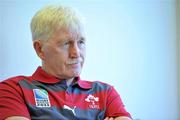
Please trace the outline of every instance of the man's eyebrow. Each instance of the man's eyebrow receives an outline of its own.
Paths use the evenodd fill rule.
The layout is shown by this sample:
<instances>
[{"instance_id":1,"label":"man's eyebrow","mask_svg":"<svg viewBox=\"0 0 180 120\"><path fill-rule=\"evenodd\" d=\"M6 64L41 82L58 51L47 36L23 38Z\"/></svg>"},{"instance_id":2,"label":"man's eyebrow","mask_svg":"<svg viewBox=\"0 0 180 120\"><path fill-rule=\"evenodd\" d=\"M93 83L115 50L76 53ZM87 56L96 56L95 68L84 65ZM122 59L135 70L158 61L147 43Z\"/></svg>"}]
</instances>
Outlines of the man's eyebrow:
<instances>
[{"instance_id":1,"label":"man's eyebrow","mask_svg":"<svg viewBox=\"0 0 180 120\"><path fill-rule=\"evenodd\" d=\"M61 43L66 42L71 40L72 39L68 36L63 37L65 38L59 38L57 42L57 43Z\"/></svg>"},{"instance_id":2,"label":"man's eyebrow","mask_svg":"<svg viewBox=\"0 0 180 120\"><path fill-rule=\"evenodd\" d=\"M70 40L66 39L60 39L56 42L56 44L60 45Z\"/></svg>"},{"instance_id":3,"label":"man's eyebrow","mask_svg":"<svg viewBox=\"0 0 180 120\"><path fill-rule=\"evenodd\" d=\"M59 38L59 41L58 39L57 44L61 44L65 42L75 41L72 39L74 38L69 37L71 36L67 36L63 38ZM86 39L86 38L82 36L82 37L77 38L76 40L79 41L84 41L85 43Z\"/></svg>"}]
</instances>

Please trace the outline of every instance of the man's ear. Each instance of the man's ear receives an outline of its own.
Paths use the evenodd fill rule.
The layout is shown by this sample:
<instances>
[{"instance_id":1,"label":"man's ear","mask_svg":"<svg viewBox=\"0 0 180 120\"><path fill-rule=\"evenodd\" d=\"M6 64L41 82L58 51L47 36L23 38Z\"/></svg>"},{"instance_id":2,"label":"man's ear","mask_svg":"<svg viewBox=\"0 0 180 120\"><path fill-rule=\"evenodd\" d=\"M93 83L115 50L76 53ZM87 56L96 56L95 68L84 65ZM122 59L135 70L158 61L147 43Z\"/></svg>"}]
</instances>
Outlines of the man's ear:
<instances>
[{"instance_id":1,"label":"man's ear","mask_svg":"<svg viewBox=\"0 0 180 120\"><path fill-rule=\"evenodd\" d=\"M36 52L36 53L41 59L42 61L44 58L44 54L42 50L42 45L43 47L42 42L41 40L34 40L33 42L33 46Z\"/></svg>"}]
</instances>

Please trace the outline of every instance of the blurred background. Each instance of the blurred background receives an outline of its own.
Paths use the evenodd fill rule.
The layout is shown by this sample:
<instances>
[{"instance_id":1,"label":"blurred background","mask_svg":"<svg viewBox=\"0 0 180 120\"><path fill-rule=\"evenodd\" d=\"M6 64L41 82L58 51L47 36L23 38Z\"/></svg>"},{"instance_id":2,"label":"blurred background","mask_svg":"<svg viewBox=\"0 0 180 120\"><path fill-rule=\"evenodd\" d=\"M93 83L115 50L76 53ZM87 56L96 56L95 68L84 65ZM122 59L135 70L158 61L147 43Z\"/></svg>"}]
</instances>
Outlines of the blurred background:
<instances>
[{"instance_id":1,"label":"blurred background","mask_svg":"<svg viewBox=\"0 0 180 120\"><path fill-rule=\"evenodd\" d=\"M0 0L0 82L10 77L18 75L31 75L41 63L39 58L37 57L33 48L29 24L33 15L42 7L49 4L64 4L72 6L80 11L81 14L85 17L87 36L87 55L81 78L93 81L98 80L109 83L114 86L121 96L127 109L135 120L180 120L180 56L180 35L180 1L170 0L108 0L106 1L100 0L29 0Z\"/></svg>"}]
</instances>

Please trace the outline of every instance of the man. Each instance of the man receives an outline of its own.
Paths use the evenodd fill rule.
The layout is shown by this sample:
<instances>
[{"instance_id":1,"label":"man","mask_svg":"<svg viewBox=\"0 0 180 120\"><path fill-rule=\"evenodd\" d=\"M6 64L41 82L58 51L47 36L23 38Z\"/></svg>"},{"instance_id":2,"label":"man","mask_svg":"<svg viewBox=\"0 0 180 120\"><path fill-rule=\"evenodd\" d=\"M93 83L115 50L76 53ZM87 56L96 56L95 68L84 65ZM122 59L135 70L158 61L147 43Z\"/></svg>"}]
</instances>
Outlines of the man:
<instances>
[{"instance_id":1,"label":"man","mask_svg":"<svg viewBox=\"0 0 180 120\"><path fill-rule=\"evenodd\" d=\"M61 6L48 6L37 12L31 22L31 29L34 48L37 54L42 61L42 67L38 67L34 74L31 76L19 76L11 78L0 83L0 119L11 120L59 120L127 120L131 119L130 115L125 109L120 97L113 87L107 84L99 82L92 82L81 80L80 75L83 65L85 56L86 42L85 34L84 32L82 18L76 11L69 7Z\"/></svg>"}]
</instances>

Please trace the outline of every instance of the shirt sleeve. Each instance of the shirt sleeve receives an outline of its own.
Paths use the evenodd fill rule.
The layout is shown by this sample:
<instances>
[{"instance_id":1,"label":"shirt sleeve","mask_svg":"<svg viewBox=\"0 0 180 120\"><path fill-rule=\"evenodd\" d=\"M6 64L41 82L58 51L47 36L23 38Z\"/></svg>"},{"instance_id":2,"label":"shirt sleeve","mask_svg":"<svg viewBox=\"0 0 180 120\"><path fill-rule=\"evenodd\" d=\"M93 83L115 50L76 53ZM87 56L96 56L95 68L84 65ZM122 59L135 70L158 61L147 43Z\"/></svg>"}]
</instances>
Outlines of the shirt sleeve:
<instances>
[{"instance_id":1,"label":"shirt sleeve","mask_svg":"<svg viewBox=\"0 0 180 120\"><path fill-rule=\"evenodd\" d=\"M106 116L110 117L114 117L123 116L130 117L131 119L131 116L129 112L127 112L121 99L120 96L114 88L114 86L113 88L112 85L108 91L106 106Z\"/></svg>"},{"instance_id":2,"label":"shirt sleeve","mask_svg":"<svg viewBox=\"0 0 180 120\"><path fill-rule=\"evenodd\" d=\"M0 85L0 120L2 120L8 117L13 116L20 116L25 117L30 119L30 116L27 108L25 103L23 99L23 96L20 91L21 91L21 89L18 84L19 83L15 83L11 81L8 82L4 81L6 82L1 82Z\"/></svg>"}]
</instances>

